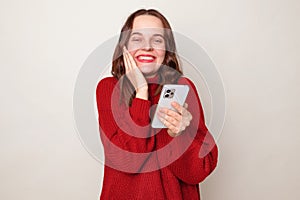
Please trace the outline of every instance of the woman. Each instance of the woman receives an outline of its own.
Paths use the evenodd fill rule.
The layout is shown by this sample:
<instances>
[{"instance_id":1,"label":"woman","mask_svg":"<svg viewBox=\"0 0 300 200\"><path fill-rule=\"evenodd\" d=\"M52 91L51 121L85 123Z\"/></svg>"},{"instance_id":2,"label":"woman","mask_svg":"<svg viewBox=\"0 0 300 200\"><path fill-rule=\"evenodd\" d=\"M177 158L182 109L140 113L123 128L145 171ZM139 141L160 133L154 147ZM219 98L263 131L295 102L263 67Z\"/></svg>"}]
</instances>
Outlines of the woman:
<instances>
[{"instance_id":1,"label":"woman","mask_svg":"<svg viewBox=\"0 0 300 200\"><path fill-rule=\"evenodd\" d=\"M99 117L100 136L105 150L105 164L103 186L100 199L169 199L173 200L192 199L200 199L199 185L215 168L217 164L218 150L213 138L205 126L203 111L195 86L189 79L183 77L176 54L176 46L170 25L164 16L156 10L149 10L141 9L130 15L122 28L118 44L115 49L112 66L112 77L102 79L98 84L96 92ZM176 102L171 103L175 110L160 108L158 114L159 118L167 128L160 129L151 128L151 120L155 106L158 102L161 91L163 85L168 83L189 85L190 89L185 105L181 106Z\"/></svg>"}]
</instances>

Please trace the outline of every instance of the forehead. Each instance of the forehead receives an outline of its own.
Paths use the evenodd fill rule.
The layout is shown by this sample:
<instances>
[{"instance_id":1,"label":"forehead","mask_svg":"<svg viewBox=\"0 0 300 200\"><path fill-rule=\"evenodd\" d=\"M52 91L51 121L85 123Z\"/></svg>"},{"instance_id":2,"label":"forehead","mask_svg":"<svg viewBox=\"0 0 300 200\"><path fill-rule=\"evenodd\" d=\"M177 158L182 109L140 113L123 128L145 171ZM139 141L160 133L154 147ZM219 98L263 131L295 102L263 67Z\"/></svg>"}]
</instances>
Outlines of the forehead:
<instances>
[{"instance_id":1,"label":"forehead","mask_svg":"<svg viewBox=\"0 0 300 200\"><path fill-rule=\"evenodd\" d=\"M161 33L161 35L164 31L164 28L162 23L160 19L154 16L148 15L143 15L136 17L134 20L132 29L133 31L137 31L143 33Z\"/></svg>"}]
</instances>

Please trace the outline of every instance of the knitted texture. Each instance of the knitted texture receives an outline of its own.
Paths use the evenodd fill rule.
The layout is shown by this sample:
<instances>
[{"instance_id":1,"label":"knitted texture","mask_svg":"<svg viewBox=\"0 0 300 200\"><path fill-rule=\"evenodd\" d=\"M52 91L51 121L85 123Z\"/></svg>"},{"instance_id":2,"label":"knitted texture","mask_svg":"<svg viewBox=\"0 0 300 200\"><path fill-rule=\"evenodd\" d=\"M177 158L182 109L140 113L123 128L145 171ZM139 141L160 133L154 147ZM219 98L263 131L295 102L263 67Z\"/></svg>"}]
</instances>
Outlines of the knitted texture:
<instances>
[{"instance_id":1,"label":"knitted texture","mask_svg":"<svg viewBox=\"0 0 300 200\"><path fill-rule=\"evenodd\" d=\"M120 87L116 78L110 77L101 80L98 84L96 91L96 96L98 111L100 136L104 147L105 160L103 185L100 200L137 200L141 199L146 200L195 200L200 199L199 187L199 183L205 179L215 168L217 164L218 150L214 140L212 136L205 125L204 116L200 100L197 94L196 89L192 82L186 78L180 78L177 84L185 84L189 85L190 89L186 102L193 117L189 127L186 128L180 136L174 137L169 136L166 129L153 129L150 125L155 106L158 102L160 94L154 95L158 85L148 80L149 96L148 100L134 98L130 107L120 103Z\"/></svg>"}]
</instances>

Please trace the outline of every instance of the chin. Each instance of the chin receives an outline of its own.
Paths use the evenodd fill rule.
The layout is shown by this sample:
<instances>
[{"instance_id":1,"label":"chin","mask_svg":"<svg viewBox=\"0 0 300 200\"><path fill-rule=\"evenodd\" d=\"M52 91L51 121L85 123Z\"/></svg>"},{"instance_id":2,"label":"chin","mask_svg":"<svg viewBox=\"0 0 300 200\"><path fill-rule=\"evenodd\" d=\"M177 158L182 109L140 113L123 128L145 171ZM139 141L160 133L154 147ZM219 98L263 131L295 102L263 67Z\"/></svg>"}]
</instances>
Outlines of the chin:
<instances>
[{"instance_id":1,"label":"chin","mask_svg":"<svg viewBox=\"0 0 300 200\"><path fill-rule=\"evenodd\" d=\"M144 65L142 66L137 67L140 69L140 70L144 75L148 74L152 74L157 72L157 71L154 66L148 66L150 65L146 66Z\"/></svg>"},{"instance_id":2,"label":"chin","mask_svg":"<svg viewBox=\"0 0 300 200\"><path fill-rule=\"evenodd\" d=\"M144 71L140 71L142 72L144 76L151 76L156 74L158 72L154 71L150 71L142 70Z\"/></svg>"},{"instance_id":3,"label":"chin","mask_svg":"<svg viewBox=\"0 0 300 200\"><path fill-rule=\"evenodd\" d=\"M158 70L160 65L159 65L156 63L141 63L143 64L139 64L138 66L143 73L145 70L145 74L148 70L148 72L156 71Z\"/></svg>"}]
</instances>

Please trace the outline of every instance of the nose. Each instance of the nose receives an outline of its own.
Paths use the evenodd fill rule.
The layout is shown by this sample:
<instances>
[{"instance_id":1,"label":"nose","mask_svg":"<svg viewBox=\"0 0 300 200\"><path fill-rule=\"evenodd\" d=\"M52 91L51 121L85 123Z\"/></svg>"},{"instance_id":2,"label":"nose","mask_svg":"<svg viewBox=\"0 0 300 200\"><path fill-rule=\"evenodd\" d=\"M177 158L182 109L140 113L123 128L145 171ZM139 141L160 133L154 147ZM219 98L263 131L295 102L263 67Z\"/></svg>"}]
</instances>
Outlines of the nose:
<instances>
[{"instance_id":1,"label":"nose","mask_svg":"<svg viewBox=\"0 0 300 200\"><path fill-rule=\"evenodd\" d=\"M154 49L153 48L150 41L149 40L145 40L142 48L144 50L150 51Z\"/></svg>"}]
</instances>

